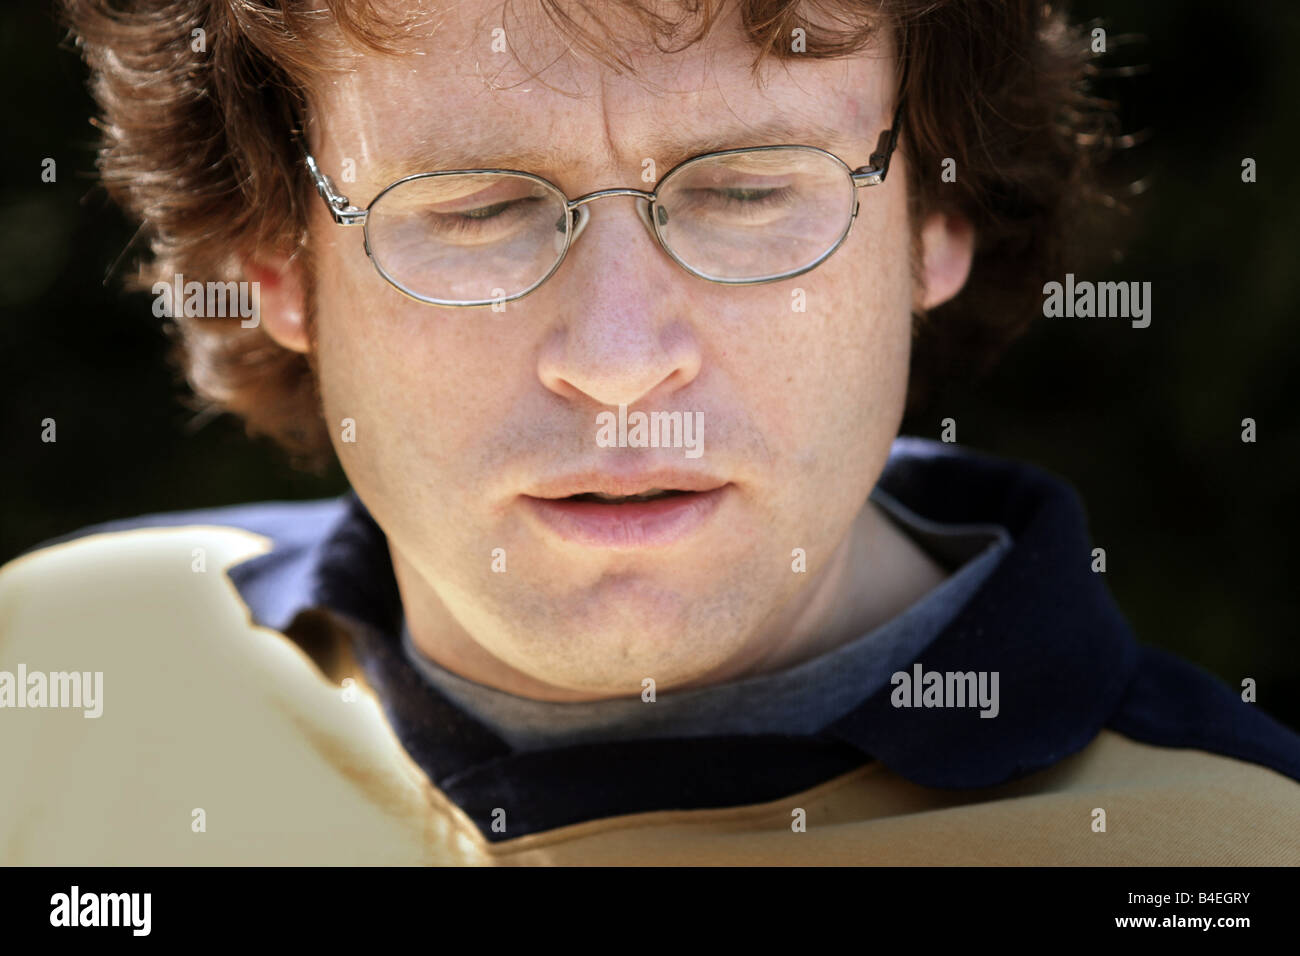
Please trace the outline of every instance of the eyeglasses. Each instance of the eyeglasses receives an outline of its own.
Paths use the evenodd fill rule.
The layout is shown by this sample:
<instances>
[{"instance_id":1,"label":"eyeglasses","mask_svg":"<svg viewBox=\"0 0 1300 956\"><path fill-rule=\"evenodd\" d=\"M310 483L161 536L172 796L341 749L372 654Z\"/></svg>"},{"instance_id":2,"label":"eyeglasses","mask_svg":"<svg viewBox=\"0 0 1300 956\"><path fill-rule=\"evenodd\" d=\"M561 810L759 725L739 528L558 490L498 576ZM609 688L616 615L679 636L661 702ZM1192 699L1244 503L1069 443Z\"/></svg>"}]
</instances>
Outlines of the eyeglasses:
<instances>
[{"instance_id":1,"label":"eyeglasses","mask_svg":"<svg viewBox=\"0 0 1300 956\"><path fill-rule=\"evenodd\" d=\"M828 259L847 239L858 211L857 188L883 183L899 134L900 101L891 128L881 134L867 166L854 169L825 149L804 145L779 145L712 152L682 161L665 174L652 192L627 188L602 189L570 200L556 185L536 174L510 169L477 169L419 173L399 179L378 193L364 209L352 206L304 148L306 165L336 224L364 228L366 252L379 274L401 292L421 302L446 307L484 306L516 300L533 292L554 274L589 221L588 203L612 196L632 196L643 224L670 258L692 275L718 284L747 285L778 281L808 272Z\"/></svg>"}]
</instances>

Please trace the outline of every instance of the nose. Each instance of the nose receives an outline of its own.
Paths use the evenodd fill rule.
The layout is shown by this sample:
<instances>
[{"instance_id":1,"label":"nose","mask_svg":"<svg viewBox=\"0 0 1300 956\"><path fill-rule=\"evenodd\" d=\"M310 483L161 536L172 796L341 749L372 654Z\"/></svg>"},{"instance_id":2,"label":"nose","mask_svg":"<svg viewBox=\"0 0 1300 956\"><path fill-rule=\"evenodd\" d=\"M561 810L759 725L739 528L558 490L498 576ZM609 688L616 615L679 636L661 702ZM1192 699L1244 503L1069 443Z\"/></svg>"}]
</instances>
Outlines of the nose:
<instances>
[{"instance_id":1,"label":"nose","mask_svg":"<svg viewBox=\"0 0 1300 956\"><path fill-rule=\"evenodd\" d=\"M538 376L546 388L570 401L586 401L609 407L663 400L695 379L701 367L701 347L689 313L688 297L675 289L691 279L653 243L646 245L621 210L611 206L585 245L570 248L569 271L552 279L560 313L538 356ZM643 227L653 236L651 199L647 193L631 192ZM590 222L585 203L576 207L580 218L574 229L584 229Z\"/></svg>"}]
</instances>

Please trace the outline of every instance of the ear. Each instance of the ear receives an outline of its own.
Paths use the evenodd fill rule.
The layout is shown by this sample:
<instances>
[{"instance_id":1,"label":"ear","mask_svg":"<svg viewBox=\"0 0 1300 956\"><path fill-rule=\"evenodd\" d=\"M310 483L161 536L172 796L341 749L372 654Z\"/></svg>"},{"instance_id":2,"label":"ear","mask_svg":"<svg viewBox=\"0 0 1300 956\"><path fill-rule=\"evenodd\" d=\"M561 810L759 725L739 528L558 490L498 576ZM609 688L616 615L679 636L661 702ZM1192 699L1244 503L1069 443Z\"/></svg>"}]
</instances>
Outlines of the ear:
<instances>
[{"instance_id":1,"label":"ear","mask_svg":"<svg viewBox=\"0 0 1300 956\"><path fill-rule=\"evenodd\" d=\"M302 353L310 352L310 341L307 327L305 274L301 263L295 258L287 256L266 256L244 260L244 272L249 280L257 283L259 291L259 316L265 330L275 342L287 349Z\"/></svg>"},{"instance_id":2,"label":"ear","mask_svg":"<svg viewBox=\"0 0 1300 956\"><path fill-rule=\"evenodd\" d=\"M921 239L923 251L923 266L924 288L918 291L917 304L921 310L929 310L953 298L965 284L971 268L974 246L974 229L964 217L951 213L935 212L928 217L922 226Z\"/></svg>"}]
</instances>

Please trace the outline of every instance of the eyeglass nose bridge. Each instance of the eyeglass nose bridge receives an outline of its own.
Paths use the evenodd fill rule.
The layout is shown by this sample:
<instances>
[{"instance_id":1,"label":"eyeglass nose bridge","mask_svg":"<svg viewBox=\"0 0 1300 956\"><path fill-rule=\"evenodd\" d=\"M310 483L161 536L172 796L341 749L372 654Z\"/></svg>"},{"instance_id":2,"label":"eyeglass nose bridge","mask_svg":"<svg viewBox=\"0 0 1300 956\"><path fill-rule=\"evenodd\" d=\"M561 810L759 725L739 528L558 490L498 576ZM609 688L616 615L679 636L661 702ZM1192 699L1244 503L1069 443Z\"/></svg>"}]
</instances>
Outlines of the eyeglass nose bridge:
<instances>
[{"instance_id":1,"label":"eyeglass nose bridge","mask_svg":"<svg viewBox=\"0 0 1300 956\"><path fill-rule=\"evenodd\" d=\"M651 216L651 207L656 198L654 193L628 188L615 188L593 192L567 202L567 208L570 214L577 213L570 241L570 245L577 240L590 220L590 213L586 205L598 199L616 196L629 196L634 198L638 216L652 237L658 242L659 236ZM666 212L660 208L661 220L666 221Z\"/></svg>"}]
</instances>

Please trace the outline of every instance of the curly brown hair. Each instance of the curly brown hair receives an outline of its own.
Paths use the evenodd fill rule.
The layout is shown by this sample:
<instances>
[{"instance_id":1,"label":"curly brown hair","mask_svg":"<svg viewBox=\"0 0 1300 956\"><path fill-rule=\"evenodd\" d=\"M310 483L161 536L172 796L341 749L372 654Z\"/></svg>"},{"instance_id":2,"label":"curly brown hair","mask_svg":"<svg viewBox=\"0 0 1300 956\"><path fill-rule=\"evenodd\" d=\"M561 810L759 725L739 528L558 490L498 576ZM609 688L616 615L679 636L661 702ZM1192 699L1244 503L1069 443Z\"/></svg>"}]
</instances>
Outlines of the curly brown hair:
<instances>
[{"instance_id":1,"label":"curly brown hair","mask_svg":"<svg viewBox=\"0 0 1300 956\"><path fill-rule=\"evenodd\" d=\"M1104 197L1095 184L1096 156L1110 140L1110 116L1087 91L1091 54L1083 34L1060 11L1036 0L821 0L815 20L802 0L737 0L756 70L766 57L840 57L865 49L879 30L906 40L900 149L907 154L913 226L934 209L958 212L971 222L977 238L973 270L962 294L918 320L909 402L914 405L939 375L982 371L1039 314L1042 282L1060 272L1064 235L1083 205ZM326 35L390 56L406 24L385 19L363 0L183 0L61 0L66 24L91 69L91 89L102 113L100 171L111 196L144 224L152 253L131 283L144 289L177 273L227 280L241 278L241 257L255 249L306 249L307 210L316 197L290 133L302 127L310 81L326 67ZM177 316L173 320L178 360L201 403L241 416L250 432L270 435L304 464L323 464L331 455L310 358L277 345L260 326L244 329L239 320ZM706 35L726 0L686 0L673 18L639 0L614 0L605 4L651 35L661 50L682 49ZM632 71L610 29L589 0L536 0L548 18L583 49L614 69ZM953 183L937 175L945 158L955 158L960 174ZM805 30L806 50L794 54L789 39L797 26Z\"/></svg>"}]
</instances>

